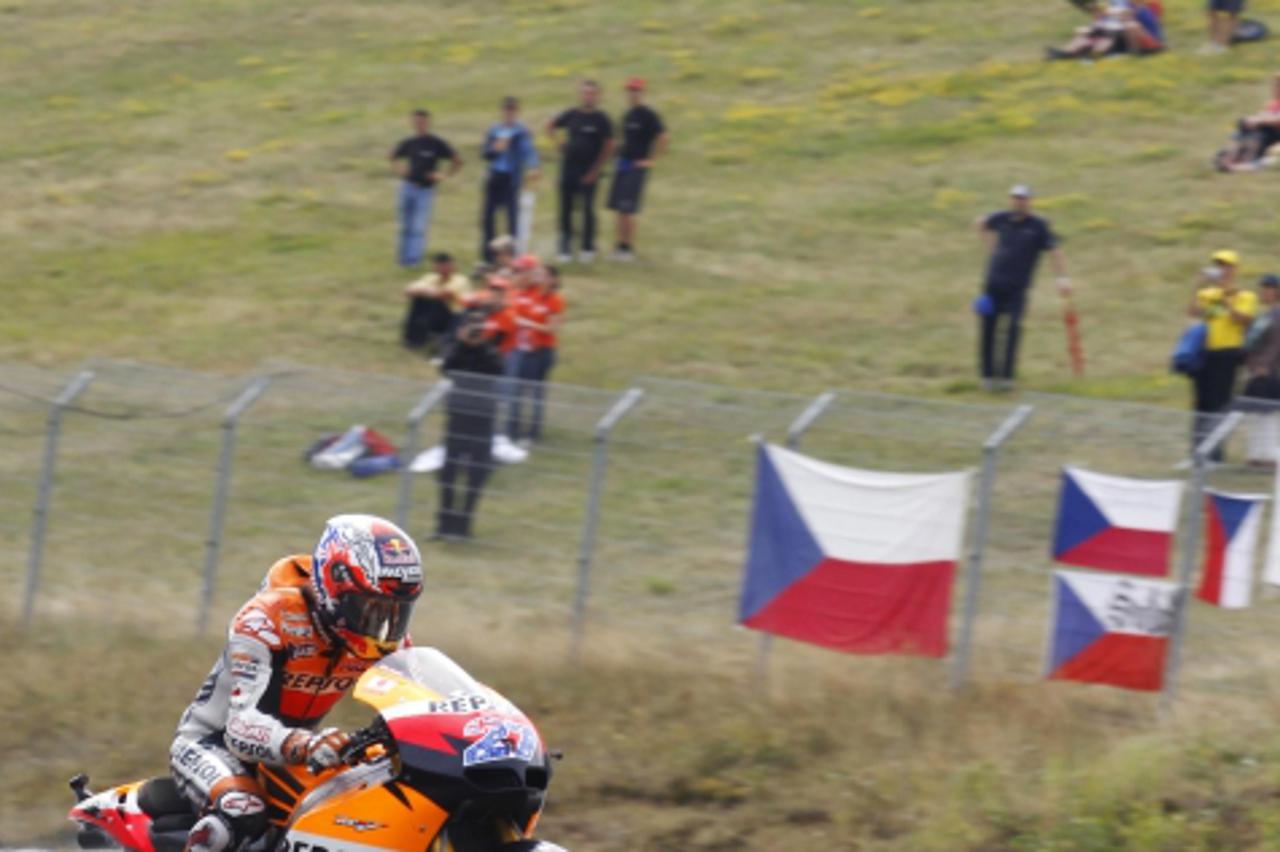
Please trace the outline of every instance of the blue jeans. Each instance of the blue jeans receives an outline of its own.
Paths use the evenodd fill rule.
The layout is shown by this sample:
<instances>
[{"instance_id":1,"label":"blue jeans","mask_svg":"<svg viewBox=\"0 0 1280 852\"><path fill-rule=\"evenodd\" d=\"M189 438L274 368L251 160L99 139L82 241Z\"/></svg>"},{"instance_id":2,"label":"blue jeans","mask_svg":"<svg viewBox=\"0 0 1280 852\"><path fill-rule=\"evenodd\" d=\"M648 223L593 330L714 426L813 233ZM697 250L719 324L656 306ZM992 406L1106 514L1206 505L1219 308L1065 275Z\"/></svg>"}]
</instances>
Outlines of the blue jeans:
<instances>
[{"instance_id":1,"label":"blue jeans","mask_svg":"<svg viewBox=\"0 0 1280 852\"><path fill-rule=\"evenodd\" d=\"M409 267L416 266L421 263L426 250L427 235L434 198L434 189L430 187L422 187L407 181L401 181L398 199L398 210L400 226L399 236L398 261L402 266Z\"/></svg>"},{"instance_id":2,"label":"blue jeans","mask_svg":"<svg viewBox=\"0 0 1280 852\"><path fill-rule=\"evenodd\" d=\"M518 349L514 349L503 357L503 379L500 395L507 407L507 420L505 430L499 430L514 442L520 438L519 429L522 389L519 378L525 353Z\"/></svg>"},{"instance_id":3,"label":"blue jeans","mask_svg":"<svg viewBox=\"0 0 1280 852\"><path fill-rule=\"evenodd\" d=\"M538 441L541 437L544 413L545 381L555 363L555 350L547 347L529 351L514 350L508 357L507 375L515 379L511 384L507 433L512 440L527 438ZM522 415L523 401L527 396L531 404L531 418L525 423Z\"/></svg>"}]
</instances>

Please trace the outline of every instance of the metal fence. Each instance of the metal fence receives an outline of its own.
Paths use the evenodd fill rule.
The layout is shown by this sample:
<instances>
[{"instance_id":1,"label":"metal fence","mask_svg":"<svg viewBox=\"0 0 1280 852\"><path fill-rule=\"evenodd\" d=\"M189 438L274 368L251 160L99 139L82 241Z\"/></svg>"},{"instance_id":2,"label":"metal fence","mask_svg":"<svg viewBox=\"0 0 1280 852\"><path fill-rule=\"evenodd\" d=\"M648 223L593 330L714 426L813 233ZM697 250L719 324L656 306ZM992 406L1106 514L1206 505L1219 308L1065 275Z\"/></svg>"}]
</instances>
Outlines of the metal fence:
<instances>
[{"instance_id":1,"label":"metal fence","mask_svg":"<svg viewBox=\"0 0 1280 852\"><path fill-rule=\"evenodd\" d=\"M878 677L1027 682L1041 676L1049 607L1050 542L1062 464L1074 464L1114 474L1191 480L1180 537L1183 579L1198 562L1201 487L1270 491L1270 481L1239 466L1212 466L1204 446L1191 465L1191 416L1178 410L1036 394L1005 404L967 404L838 390L812 396L718 387L642 376L632 386L610 391L553 383L545 389L543 434L522 461L480 456L484 481L470 541L447 540L428 546L431 619L510 637L557 636L571 655L615 653L631 659L680 653L699 653L717 665L782 672L813 665L858 665ZM308 550L324 518L339 511L370 512L398 519L421 541L439 528L439 478L404 469L366 478L307 465L304 450L359 423L391 438L406 461L441 444L474 439L450 412L463 393L496 412L499 432L506 432L511 397L520 395L527 428L535 388L510 381L461 388L433 375L417 380L272 364L248 376L228 377L98 360L67 373L22 366L0 366L0 529L25 560L5 560L3 581L25 592L4 618L128 623L160 630L213 629L252 591L283 547ZM950 668L931 660L838 658L788 642L772 644L734 626L753 478L754 440L784 443L835 463L887 470L975 470L968 548L954 596ZM1179 654L1183 692L1269 697L1277 673L1266 650L1274 600L1264 593L1251 611L1229 612L1189 603ZM1242 418L1224 418L1216 435L1238 457ZM469 470L458 470L457 487L463 493Z\"/></svg>"}]
</instances>

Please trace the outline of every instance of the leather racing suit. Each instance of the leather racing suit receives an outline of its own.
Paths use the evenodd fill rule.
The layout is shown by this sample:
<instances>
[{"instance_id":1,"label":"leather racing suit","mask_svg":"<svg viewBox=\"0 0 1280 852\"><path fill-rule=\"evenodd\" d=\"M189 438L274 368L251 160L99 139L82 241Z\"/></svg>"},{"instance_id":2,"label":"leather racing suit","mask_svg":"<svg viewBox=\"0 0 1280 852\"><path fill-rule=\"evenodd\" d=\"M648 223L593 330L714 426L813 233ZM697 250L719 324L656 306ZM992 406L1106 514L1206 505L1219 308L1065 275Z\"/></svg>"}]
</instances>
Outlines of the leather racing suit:
<instances>
[{"instance_id":1,"label":"leather racing suit","mask_svg":"<svg viewBox=\"0 0 1280 852\"><path fill-rule=\"evenodd\" d=\"M285 740L301 731L307 735L376 660L359 658L331 638L313 615L304 590L310 585L313 557L298 554L278 561L270 570L260 590L232 619L225 649L180 720L170 752L170 771L182 794L200 811L229 790L242 791L266 804L268 800L255 779L255 764L301 763L304 757L284 754ZM268 820L279 825L288 815L271 804L266 813L254 803L238 833L256 837L266 830Z\"/></svg>"}]
</instances>

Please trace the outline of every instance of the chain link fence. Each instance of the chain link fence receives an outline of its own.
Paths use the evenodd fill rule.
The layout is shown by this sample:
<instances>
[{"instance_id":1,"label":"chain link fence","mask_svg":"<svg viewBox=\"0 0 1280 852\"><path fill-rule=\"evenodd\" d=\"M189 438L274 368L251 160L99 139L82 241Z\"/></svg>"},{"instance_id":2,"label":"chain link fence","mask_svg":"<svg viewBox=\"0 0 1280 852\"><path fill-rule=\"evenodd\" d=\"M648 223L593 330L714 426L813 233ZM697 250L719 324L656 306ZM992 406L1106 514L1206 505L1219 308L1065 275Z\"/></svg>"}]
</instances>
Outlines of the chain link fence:
<instances>
[{"instance_id":1,"label":"chain link fence","mask_svg":"<svg viewBox=\"0 0 1280 852\"><path fill-rule=\"evenodd\" d=\"M217 376L115 361L96 361L70 372L15 365L0 367L0 503L5 533L25 559L5 560L3 580L29 591L4 618L85 619L165 630L217 628L257 586L273 559L310 548L325 517L338 512L368 512L399 519L420 542L441 530L440 446L477 444L461 408L488 412L504 440L455 472L455 513L461 510L471 473L484 480L468 541L452 536L427 546L431 617L447 624L468 623L507 637L560 635L572 654L666 655L695 649L720 666L765 665L776 671L831 662L830 654L789 642L769 643L735 625L758 440L786 444L834 464L904 472L975 471L966 556L953 595L951 676L990 682L1026 682L1042 677L1050 601L1050 546L1063 464L1140 478L1188 479L1193 417L1173 409L1029 393L1008 404L970 404L843 391L811 396L726 388L650 376L613 391L559 384L539 388L499 378L480 385L425 376L420 380L268 364L251 376ZM1185 693L1270 696L1277 680L1265 629L1280 596L1263 591L1250 611L1226 611L1193 602L1189 607L1180 684ZM427 472L402 467L364 478L306 463L307 449L356 425L376 430ZM1226 490L1270 493L1272 480L1240 465L1202 466L1205 485ZM847 662L883 678L944 677L936 660L869 658ZM531 426L537 390L544 391L541 436L526 452L516 443ZM1175 552L1201 545L1189 497ZM1226 429L1228 458L1240 458L1243 431L1233 420ZM522 399L521 422L511 429L511 400Z\"/></svg>"}]
</instances>

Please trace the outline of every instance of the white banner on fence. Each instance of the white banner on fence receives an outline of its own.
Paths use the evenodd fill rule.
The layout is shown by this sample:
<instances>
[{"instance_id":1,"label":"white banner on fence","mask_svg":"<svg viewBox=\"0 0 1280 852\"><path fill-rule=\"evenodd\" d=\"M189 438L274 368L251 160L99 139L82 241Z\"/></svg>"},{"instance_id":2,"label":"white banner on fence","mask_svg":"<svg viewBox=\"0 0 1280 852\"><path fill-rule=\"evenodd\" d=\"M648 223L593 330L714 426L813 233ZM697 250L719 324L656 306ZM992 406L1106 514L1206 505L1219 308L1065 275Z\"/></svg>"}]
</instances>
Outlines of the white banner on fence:
<instances>
[{"instance_id":1,"label":"white banner on fence","mask_svg":"<svg viewBox=\"0 0 1280 852\"><path fill-rule=\"evenodd\" d=\"M1280 585L1280 468L1278 468L1275 480L1268 551L1264 568L1263 581L1270 585Z\"/></svg>"}]
</instances>

